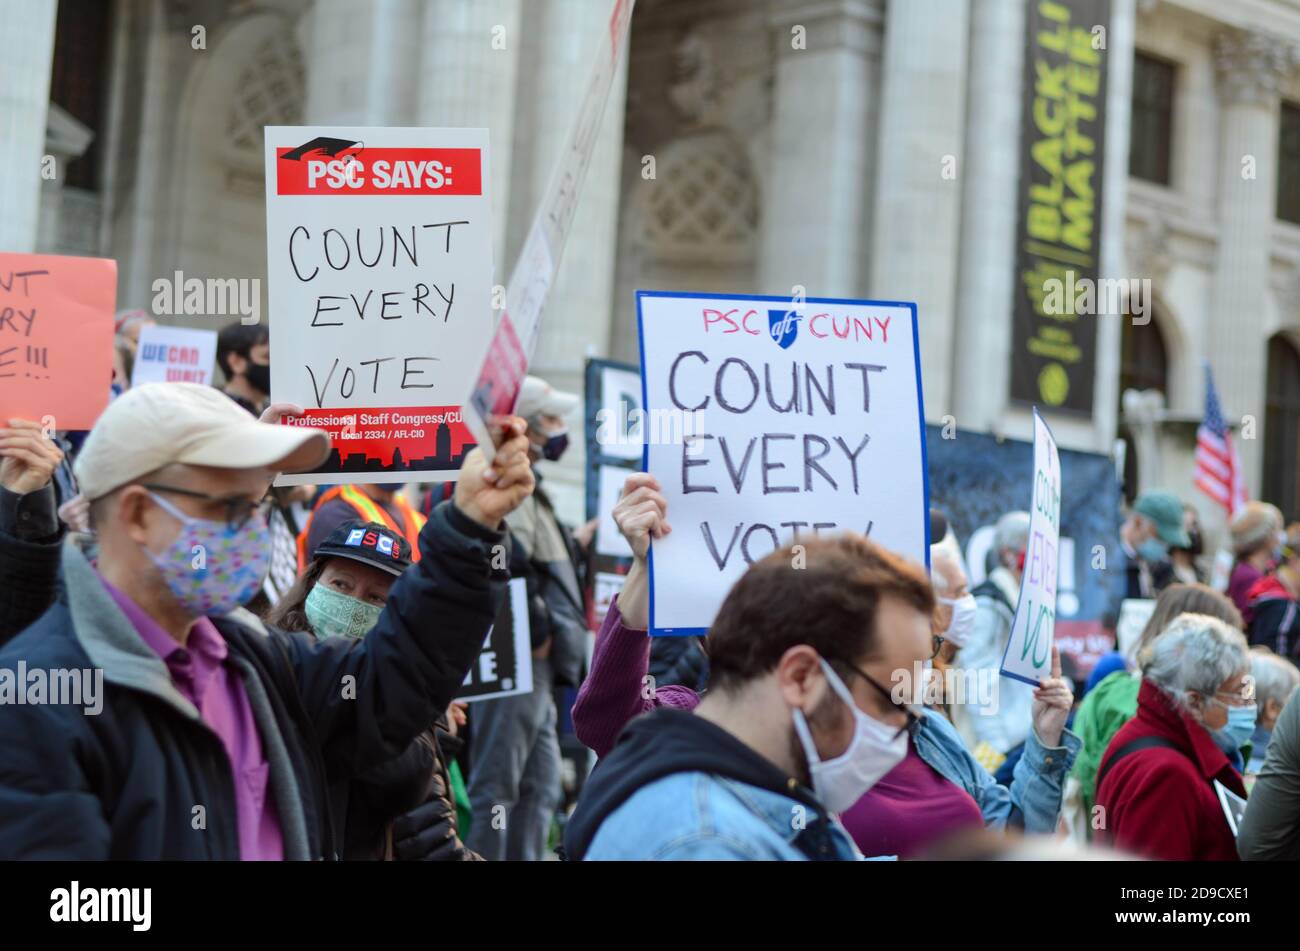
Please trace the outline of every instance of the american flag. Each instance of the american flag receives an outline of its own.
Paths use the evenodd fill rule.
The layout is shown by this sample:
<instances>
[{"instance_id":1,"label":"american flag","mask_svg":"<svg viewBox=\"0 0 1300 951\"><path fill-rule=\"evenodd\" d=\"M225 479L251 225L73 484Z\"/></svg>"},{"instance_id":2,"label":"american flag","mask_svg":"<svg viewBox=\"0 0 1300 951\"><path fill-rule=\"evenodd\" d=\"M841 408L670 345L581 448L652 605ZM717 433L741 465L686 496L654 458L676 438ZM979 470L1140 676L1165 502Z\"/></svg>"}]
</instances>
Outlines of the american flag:
<instances>
[{"instance_id":1,"label":"american flag","mask_svg":"<svg viewBox=\"0 0 1300 951\"><path fill-rule=\"evenodd\" d=\"M1204 419L1197 431L1196 470L1194 484L1224 508L1230 518L1247 500L1246 492L1240 464L1229 430L1224 420L1211 370L1207 362L1205 367L1206 381L1206 402Z\"/></svg>"}]
</instances>

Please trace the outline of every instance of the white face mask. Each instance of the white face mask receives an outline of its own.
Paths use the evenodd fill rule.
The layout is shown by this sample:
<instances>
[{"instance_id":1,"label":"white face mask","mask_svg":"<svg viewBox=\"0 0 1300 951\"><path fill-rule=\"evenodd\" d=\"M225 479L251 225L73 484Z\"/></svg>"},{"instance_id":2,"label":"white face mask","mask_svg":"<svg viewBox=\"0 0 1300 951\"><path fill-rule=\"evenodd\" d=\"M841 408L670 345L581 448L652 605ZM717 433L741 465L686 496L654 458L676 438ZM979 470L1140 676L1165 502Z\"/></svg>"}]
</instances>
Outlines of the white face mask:
<instances>
[{"instance_id":1,"label":"white face mask","mask_svg":"<svg viewBox=\"0 0 1300 951\"><path fill-rule=\"evenodd\" d=\"M952 607L952 617L948 628L944 633L945 640L960 649L968 644L973 631L977 609L976 599L973 594L968 593L959 599L937 598L938 603Z\"/></svg>"},{"instance_id":2,"label":"white face mask","mask_svg":"<svg viewBox=\"0 0 1300 951\"><path fill-rule=\"evenodd\" d=\"M794 726L808 762L813 791L829 811L838 814L846 810L907 756L909 738L906 733L879 721L860 710L848 689L823 658L821 666L830 686L848 706L855 719L854 736L844 753L832 760L822 761L818 754L803 712L796 708L793 712Z\"/></svg>"}]
</instances>

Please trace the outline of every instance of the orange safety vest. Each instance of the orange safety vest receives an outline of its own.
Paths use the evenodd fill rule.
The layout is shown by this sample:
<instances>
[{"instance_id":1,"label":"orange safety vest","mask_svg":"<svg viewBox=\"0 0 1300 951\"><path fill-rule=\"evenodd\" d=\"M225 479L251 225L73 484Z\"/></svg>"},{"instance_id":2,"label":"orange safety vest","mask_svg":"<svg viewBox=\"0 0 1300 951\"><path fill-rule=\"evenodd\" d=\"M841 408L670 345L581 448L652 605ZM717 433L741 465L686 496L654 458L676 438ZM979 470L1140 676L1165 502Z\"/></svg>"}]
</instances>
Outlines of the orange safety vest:
<instances>
[{"instance_id":1,"label":"orange safety vest","mask_svg":"<svg viewBox=\"0 0 1300 951\"><path fill-rule=\"evenodd\" d=\"M401 495L395 495L393 504L398 508L405 524L399 529L385 509L352 484L336 486L325 492L318 501L297 539L298 569L300 573L305 570L310 559L307 546L312 520L322 506L339 497L352 506L361 520L381 524L406 538L411 547L411 558L413 562L419 560L418 534L426 522L425 517L409 505Z\"/></svg>"}]
</instances>

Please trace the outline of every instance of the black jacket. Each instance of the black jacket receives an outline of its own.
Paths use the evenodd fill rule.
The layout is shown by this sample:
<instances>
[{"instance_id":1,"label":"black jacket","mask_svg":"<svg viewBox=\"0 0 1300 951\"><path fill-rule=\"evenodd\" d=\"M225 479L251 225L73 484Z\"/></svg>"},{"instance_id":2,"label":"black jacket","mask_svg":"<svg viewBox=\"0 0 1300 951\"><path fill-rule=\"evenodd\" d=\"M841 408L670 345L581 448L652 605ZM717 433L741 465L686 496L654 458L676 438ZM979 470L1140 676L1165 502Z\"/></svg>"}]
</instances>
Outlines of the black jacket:
<instances>
[{"instance_id":1,"label":"black jacket","mask_svg":"<svg viewBox=\"0 0 1300 951\"><path fill-rule=\"evenodd\" d=\"M445 716L431 729L418 736L401 756L367 772L348 783L346 808L337 811L346 813L344 858L364 860L391 859L402 861L482 861L481 857L465 846L460 838L448 764L463 742L451 732Z\"/></svg>"},{"instance_id":2,"label":"black jacket","mask_svg":"<svg viewBox=\"0 0 1300 951\"><path fill-rule=\"evenodd\" d=\"M707 656L703 647L701 638L694 636L652 638L651 653L648 671L657 686L683 685L701 694L707 688L709 668Z\"/></svg>"},{"instance_id":3,"label":"black jacket","mask_svg":"<svg viewBox=\"0 0 1300 951\"><path fill-rule=\"evenodd\" d=\"M146 645L104 588L75 538L63 544L61 588L56 602L31 626L0 651L0 671L62 671L103 670L98 713L82 712L93 703L6 705L0 720L0 858L111 859L236 859L239 853L231 770L221 742L173 685L164 662ZM420 536L422 559L394 585L377 625L364 640L333 638L317 643L310 635L272 630L266 636L225 617L214 621L229 646L228 666L243 680L269 766L268 794L274 798L287 859L334 858L343 850L329 808L329 784L356 776L403 753L415 736L432 725L451 700L475 658L504 598L506 574L491 568L491 550L504 536L483 528L447 504L438 508Z\"/></svg>"},{"instance_id":4,"label":"black jacket","mask_svg":"<svg viewBox=\"0 0 1300 951\"><path fill-rule=\"evenodd\" d=\"M19 496L0 486L0 647L40 617L55 599L60 551L59 543L63 533L56 512L56 498L53 484L35 492Z\"/></svg>"}]
</instances>

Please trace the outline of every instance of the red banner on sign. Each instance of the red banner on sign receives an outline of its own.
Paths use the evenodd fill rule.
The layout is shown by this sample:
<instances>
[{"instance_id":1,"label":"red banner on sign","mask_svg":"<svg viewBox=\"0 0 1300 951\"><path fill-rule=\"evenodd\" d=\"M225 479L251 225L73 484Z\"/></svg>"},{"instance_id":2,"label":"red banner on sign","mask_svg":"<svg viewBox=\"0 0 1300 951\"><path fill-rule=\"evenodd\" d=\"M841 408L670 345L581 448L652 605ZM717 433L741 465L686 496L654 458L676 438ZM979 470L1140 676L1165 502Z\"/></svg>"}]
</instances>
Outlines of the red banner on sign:
<instances>
[{"instance_id":1,"label":"red banner on sign","mask_svg":"<svg viewBox=\"0 0 1300 951\"><path fill-rule=\"evenodd\" d=\"M335 474L349 472L367 476L377 473L442 471L458 469L461 461L473 444L473 438L463 421L461 408L453 406L420 406L416 407L348 408L308 408L303 415L282 420L283 424L324 429L330 437L331 451L329 458L316 472ZM356 481L376 481L370 478L360 478Z\"/></svg>"},{"instance_id":2,"label":"red banner on sign","mask_svg":"<svg viewBox=\"0 0 1300 951\"><path fill-rule=\"evenodd\" d=\"M462 148L360 148L333 157L310 153L294 159L284 157L299 150L277 148L276 193L282 195L480 195L482 187L482 158L480 149Z\"/></svg>"}]
</instances>

